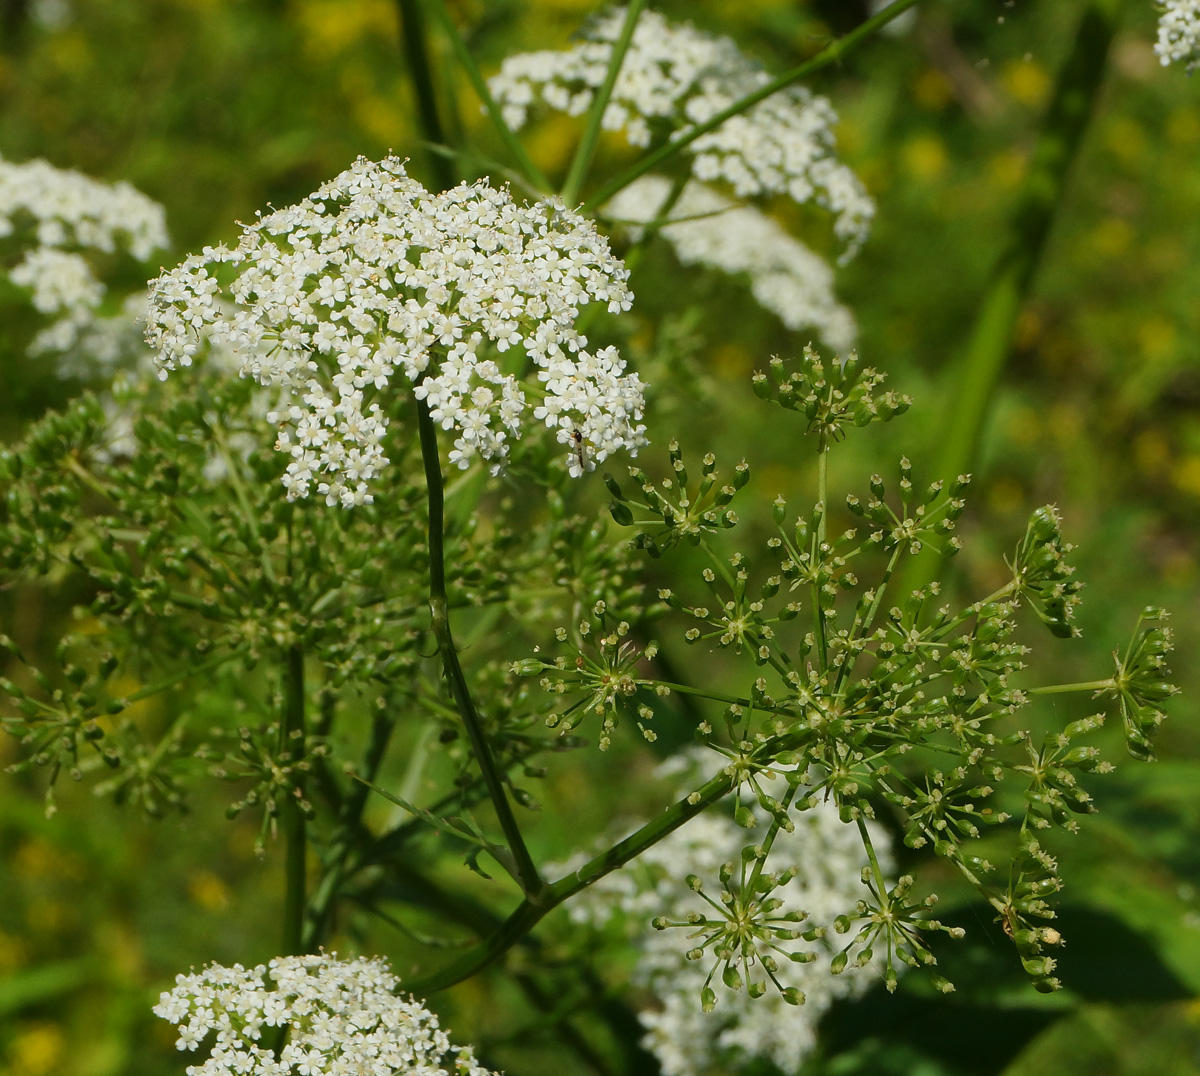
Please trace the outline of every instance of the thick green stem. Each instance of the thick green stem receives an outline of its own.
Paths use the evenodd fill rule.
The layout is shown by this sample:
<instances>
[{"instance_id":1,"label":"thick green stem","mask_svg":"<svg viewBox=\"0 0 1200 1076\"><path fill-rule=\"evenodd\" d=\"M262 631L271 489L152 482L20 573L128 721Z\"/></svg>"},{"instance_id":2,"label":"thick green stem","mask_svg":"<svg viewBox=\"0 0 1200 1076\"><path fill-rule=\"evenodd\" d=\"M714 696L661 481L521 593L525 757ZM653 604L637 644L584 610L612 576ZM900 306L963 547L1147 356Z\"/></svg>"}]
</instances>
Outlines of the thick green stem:
<instances>
[{"instance_id":1,"label":"thick green stem","mask_svg":"<svg viewBox=\"0 0 1200 1076\"><path fill-rule=\"evenodd\" d=\"M720 773L686 798L672 805L658 818L643 826L633 834L595 857L577 871L544 888L536 903L526 899L485 942L459 960L425 978L406 984L407 989L419 995L446 988L472 976L491 964L529 932L551 910L611 872L629 862L731 791L731 782L728 774Z\"/></svg>"},{"instance_id":2,"label":"thick green stem","mask_svg":"<svg viewBox=\"0 0 1200 1076\"><path fill-rule=\"evenodd\" d=\"M442 915L469 927L478 933L494 931L503 921L490 910L459 891L449 892L418 871L408 870L396 875L404 891L411 891L419 906L436 910ZM614 1003L605 987L586 963L571 970L572 980L579 980L592 999L594 1012L609 1025L614 1038L624 1047L629 1041L623 1033L631 1026L636 1027L636 1018L618 1002ZM564 1016L555 1026L563 1041L600 1073L610 1074L613 1070ZM530 972L512 971L513 979L540 1010L550 1012L563 1000L558 992L543 989ZM527 939L531 958L530 966L538 967L541 951L536 939ZM396 865L394 861L388 865L394 872Z\"/></svg>"},{"instance_id":3,"label":"thick green stem","mask_svg":"<svg viewBox=\"0 0 1200 1076\"><path fill-rule=\"evenodd\" d=\"M1059 74L1053 96L1037 140L1029 172L1012 219L1006 246L994 269L958 369L949 404L942 409L948 421L939 431L940 450L935 475L948 479L973 471L994 391L1011 349L1018 318L1030 291L1032 281L1067 186L1068 175L1080 149L1104 75L1107 55L1115 31L1120 0L1092 0L1084 13L1070 53ZM932 550L913 559L904 578L904 592L922 587L935 577L940 559Z\"/></svg>"},{"instance_id":4,"label":"thick green stem","mask_svg":"<svg viewBox=\"0 0 1200 1076\"><path fill-rule=\"evenodd\" d=\"M840 60L857 45L917 3L917 0L896 0L891 5L830 45L816 56L792 69L726 108L702 124L689 128L659 148L640 159L606 184L583 205L584 211L594 211L631 183L684 149L694 141L777 92L819 70Z\"/></svg>"},{"instance_id":5,"label":"thick green stem","mask_svg":"<svg viewBox=\"0 0 1200 1076\"><path fill-rule=\"evenodd\" d=\"M439 187L444 190L454 186L455 180L454 170L448 158L439 150L447 144L438 108L434 83L419 0L397 0L401 22L403 50L408 71L416 99L419 123L424 137L430 144L429 165Z\"/></svg>"},{"instance_id":6,"label":"thick green stem","mask_svg":"<svg viewBox=\"0 0 1200 1076\"><path fill-rule=\"evenodd\" d=\"M630 0L620 34L614 46L603 83L596 93L589 110L583 135L571 163L561 193L561 198L566 206L573 207L578 199L585 178L592 161L602 126L603 118L629 47L644 0Z\"/></svg>"},{"instance_id":7,"label":"thick green stem","mask_svg":"<svg viewBox=\"0 0 1200 1076\"><path fill-rule=\"evenodd\" d=\"M483 76L471 55L466 43L444 1L432 0L431 8L433 16L449 40L456 57L484 106L498 134L528 180L538 191L548 193L551 188L548 180L528 155L520 141L505 120L501 109L491 93Z\"/></svg>"},{"instance_id":8,"label":"thick green stem","mask_svg":"<svg viewBox=\"0 0 1200 1076\"><path fill-rule=\"evenodd\" d=\"M507 842L515 860L520 881L527 898L536 898L543 888L543 884L525 844L503 786L503 778L494 760L457 656L448 616L444 560L444 497L440 455L437 447L436 426L423 399L418 402L419 434L427 483L429 515L429 561L431 625L442 660L445 677Z\"/></svg>"},{"instance_id":9,"label":"thick green stem","mask_svg":"<svg viewBox=\"0 0 1200 1076\"><path fill-rule=\"evenodd\" d=\"M306 826L299 800L304 795L300 765L304 761L305 714L304 656L302 648L295 644L286 652L284 720L281 731L281 751L289 756L294 791L280 806L285 843L285 892L282 954L289 955L303 953L302 937L306 905Z\"/></svg>"}]
</instances>

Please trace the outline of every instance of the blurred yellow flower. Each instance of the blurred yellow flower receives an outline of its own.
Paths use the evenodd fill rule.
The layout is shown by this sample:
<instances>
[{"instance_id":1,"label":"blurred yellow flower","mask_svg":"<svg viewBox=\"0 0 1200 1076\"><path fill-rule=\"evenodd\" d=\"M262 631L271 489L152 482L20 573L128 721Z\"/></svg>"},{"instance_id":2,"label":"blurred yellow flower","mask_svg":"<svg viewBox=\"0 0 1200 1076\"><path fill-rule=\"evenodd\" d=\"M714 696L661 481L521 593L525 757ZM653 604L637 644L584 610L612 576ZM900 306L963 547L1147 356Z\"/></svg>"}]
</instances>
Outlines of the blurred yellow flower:
<instances>
[{"instance_id":1,"label":"blurred yellow flower","mask_svg":"<svg viewBox=\"0 0 1200 1076\"><path fill-rule=\"evenodd\" d=\"M938 69L930 67L921 71L913 81L912 90L914 98L918 104L927 109L937 111L944 109L952 101L953 93L951 85L945 76Z\"/></svg>"},{"instance_id":2,"label":"blurred yellow flower","mask_svg":"<svg viewBox=\"0 0 1200 1076\"><path fill-rule=\"evenodd\" d=\"M303 34L303 48L312 59L329 60L348 51L364 38L379 36L398 41L399 34L396 6L389 0L300 0L291 8Z\"/></svg>"},{"instance_id":3,"label":"blurred yellow flower","mask_svg":"<svg viewBox=\"0 0 1200 1076\"><path fill-rule=\"evenodd\" d=\"M1144 161L1148 152L1146 133L1141 124L1129 118L1122 117L1113 119L1107 127L1104 137L1105 146L1121 163L1129 165L1139 165Z\"/></svg>"},{"instance_id":4,"label":"blurred yellow flower","mask_svg":"<svg viewBox=\"0 0 1200 1076\"><path fill-rule=\"evenodd\" d=\"M722 376L731 380L741 380L749 376L757 362L744 345L734 342L728 342L717 347L713 354L713 367Z\"/></svg>"},{"instance_id":5,"label":"blurred yellow flower","mask_svg":"<svg viewBox=\"0 0 1200 1076\"><path fill-rule=\"evenodd\" d=\"M1123 217L1106 217L1099 222L1091 232L1090 240L1095 253L1103 257L1114 257L1124 253L1130 248L1134 235L1131 225Z\"/></svg>"},{"instance_id":6,"label":"blurred yellow flower","mask_svg":"<svg viewBox=\"0 0 1200 1076\"><path fill-rule=\"evenodd\" d=\"M19 937L0 930L0 977L19 968L26 962L27 957L26 946L23 940Z\"/></svg>"},{"instance_id":7,"label":"blurred yellow flower","mask_svg":"<svg viewBox=\"0 0 1200 1076\"><path fill-rule=\"evenodd\" d=\"M945 171L948 161L946 149L941 139L932 134L923 134L912 137L904 147L904 163L909 174L921 181L932 181L938 179Z\"/></svg>"},{"instance_id":8,"label":"blurred yellow flower","mask_svg":"<svg viewBox=\"0 0 1200 1076\"><path fill-rule=\"evenodd\" d=\"M1200 455L1193 454L1182 458L1177 464L1172 476L1175 486L1182 492L1194 497L1200 497Z\"/></svg>"},{"instance_id":9,"label":"blurred yellow flower","mask_svg":"<svg viewBox=\"0 0 1200 1076\"><path fill-rule=\"evenodd\" d=\"M1009 94L1021 104L1031 107L1039 106L1048 94L1051 83L1047 71L1030 58L1007 63L1002 75L1002 81Z\"/></svg>"},{"instance_id":10,"label":"blurred yellow flower","mask_svg":"<svg viewBox=\"0 0 1200 1076\"><path fill-rule=\"evenodd\" d=\"M1170 458L1170 447L1164 435L1158 430L1140 432L1134 442L1134 456L1139 469L1149 474L1160 475L1167 469Z\"/></svg>"},{"instance_id":11,"label":"blurred yellow flower","mask_svg":"<svg viewBox=\"0 0 1200 1076\"><path fill-rule=\"evenodd\" d=\"M47 55L52 65L59 70L76 78L92 70L94 57L94 53L87 39L82 33L75 31L57 33L51 38L47 48Z\"/></svg>"},{"instance_id":12,"label":"blurred yellow flower","mask_svg":"<svg viewBox=\"0 0 1200 1076\"><path fill-rule=\"evenodd\" d=\"M26 1027L17 1033L11 1044L8 1069L10 1076L42 1076L56 1069L65 1051L66 1040L58 1025L46 1022L40 1022Z\"/></svg>"},{"instance_id":13,"label":"blurred yellow flower","mask_svg":"<svg viewBox=\"0 0 1200 1076\"><path fill-rule=\"evenodd\" d=\"M1007 149L995 154L988 163L989 177L995 187L1004 190L1017 186L1023 180L1027 166L1027 159L1023 153L1015 149Z\"/></svg>"},{"instance_id":14,"label":"blurred yellow flower","mask_svg":"<svg viewBox=\"0 0 1200 1076\"><path fill-rule=\"evenodd\" d=\"M1191 105L1181 105L1172 110L1169 115L1166 126L1167 139L1173 144L1179 146L1194 146L1200 139L1200 118L1195 107Z\"/></svg>"},{"instance_id":15,"label":"blurred yellow flower","mask_svg":"<svg viewBox=\"0 0 1200 1076\"><path fill-rule=\"evenodd\" d=\"M229 888L222 879L209 870L199 870L192 873L187 882L189 896L195 904L209 912L222 911L228 907L230 900Z\"/></svg>"},{"instance_id":16,"label":"blurred yellow flower","mask_svg":"<svg viewBox=\"0 0 1200 1076\"><path fill-rule=\"evenodd\" d=\"M996 515L1007 516L1027 510L1025 493L1020 483L1015 478L1003 476L992 481L987 490L987 501L990 511Z\"/></svg>"},{"instance_id":17,"label":"blurred yellow flower","mask_svg":"<svg viewBox=\"0 0 1200 1076\"><path fill-rule=\"evenodd\" d=\"M581 135L580 121L563 113L552 113L534 127L524 139L528 153L532 159L543 172L553 173L564 167Z\"/></svg>"},{"instance_id":18,"label":"blurred yellow flower","mask_svg":"<svg viewBox=\"0 0 1200 1076\"><path fill-rule=\"evenodd\" d=\"M1032 408L1023 406L1015 409L1008 419L1006 432L1011 442L1016 445L1029 446L1037 443L1040 438L1042 427L1042 420L1036 411Z\"/></svg>"},{"instance_id":19,"label":"blurred yellow flower","mask_svg":"<svg viewBox=\"0 0 1200 1076\"><path fill-rule=\"evenodd\" d=\"M1155 315L1145 319L1138 328L1138 341L1143 357L1148 360L1160 360L1169 358L1175 353L1178 335L1175 323L1163 315Z\"/></svg>"}]
</instances>

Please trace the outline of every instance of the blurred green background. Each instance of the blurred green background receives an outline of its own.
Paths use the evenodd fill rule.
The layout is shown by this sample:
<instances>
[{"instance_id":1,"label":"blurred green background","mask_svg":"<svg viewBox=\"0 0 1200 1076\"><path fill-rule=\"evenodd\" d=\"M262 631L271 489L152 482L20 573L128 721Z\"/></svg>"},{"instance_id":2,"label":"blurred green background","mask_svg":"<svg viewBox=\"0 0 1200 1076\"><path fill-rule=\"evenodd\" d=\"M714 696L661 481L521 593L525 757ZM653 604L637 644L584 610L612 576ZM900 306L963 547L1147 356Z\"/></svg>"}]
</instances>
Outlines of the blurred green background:
<instances>
[{"instance_id":1,"label":"blurred green background","mask_svg":"<svg viewBox=\"0 0 1200 1076\"><path fill-rule=\"evenodd\" d=\"M1152 767L1123 760L1115 729L1107 743L1118 773L1092 782L1101 814L1060 849L1067 881L1062 995L1035 996L989 916L930 868L951 918L971 927L970 940L943 956L960 991L947 1000L907 983L895 999L876 993L830 1012L812 1074L1163 1074L1200 1072L1200 724L1196 716L1200 583L1197 559L1200 476L1200 81L1160 67L1151 49L1156 11L1150 0L1127 0L1088 131L1055 220L990 417L955 570L962 587L983 592L1035 506L1057 502L1086 583L1081 641L1053 648L1057 681L1102 677L1143 604L1167 605L1177 632L1175 679L1182 687ZM409 155L415 176L430 181L403 61L393 0L0 0L0 155L15 163L37 156L99 178L127 180L166 206L176 256L236 233L235 221L300 198L359 156ZM834 458L835 478L891 469L904 451L928 480L950 400L950 377L1001 249L1048 97L1085 5L1078 0L922 0L917 26L873 41L810 83L840 111L839 147L878 199L877 227L860 257L839 274L839 294L860 319L862 356L917 400L911 413ZM229 823L201 798L188 816L151 822L65 788L49 822L34 777L0 786L0 1072L8 1076L108 1076L181 1072L186 1062L148 1006L179 969L211 959L253 961L272 955L279 895L276 857L256 858L253 823ZM766 426L747 379L772 353L795 354L803 344L722 277L690 276L703 311L684 326L687 376L658 395L649 433L754 462L761 505L803 488L811 452L798 449L796 428ZM666 14L733 37L775 71L791 66L864 18L866 5L844 0L697 0L656 4ZM497 976L486 976L436 1000L460 1041L476 1041L492 1063L518 1075L575 1070ZM452 4L487 73L510 51L560 45L596 5L578 0ZM81 387L17 351L18 332L0 329L0 437L6 440ZM541 819L543 849L563 855L574 834L640 802L606 777L620 756L588 761L597 792L555 788L571 812ZM503 156L436 34L435 62L456 137ZM678 301L677 266L661 251L646 259L633 283L646 325ZM3 604L7 631L34 648L68 612L30 596ZM527 132L538 165L561 176L578 137L576 121L554 118ZM629 152L616 140L604 142L595 175ZM1050 708L1060 718L1088 712L1086 697ZM16 745L3 740L0 764L15 758Z\"/></svg>"}]
</instances>

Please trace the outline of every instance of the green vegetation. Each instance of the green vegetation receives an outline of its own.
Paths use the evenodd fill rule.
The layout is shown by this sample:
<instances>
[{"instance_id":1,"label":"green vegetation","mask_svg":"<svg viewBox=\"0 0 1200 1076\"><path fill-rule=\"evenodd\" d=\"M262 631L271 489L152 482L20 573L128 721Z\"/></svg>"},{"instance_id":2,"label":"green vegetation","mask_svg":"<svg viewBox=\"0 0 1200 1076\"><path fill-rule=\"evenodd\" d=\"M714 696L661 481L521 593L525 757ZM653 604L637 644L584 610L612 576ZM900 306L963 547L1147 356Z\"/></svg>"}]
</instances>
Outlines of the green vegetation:
<instances>
[{"instance_id":1,"label":"green vegetation","mask_svg":"<svg viewBox=\"0 0 1200 1076\"><path fill-rule=\"evenodd\" d=\"M915 0L913 25L841 0L666 3L646 8L719 35L833 102L839 151L878 204L870 239L836 276L835 293L857 319L859 363L805 352L811 336L755 303L748 280L694 266L667 239L683 155L658 148L673 193L640 235L605 226L631 271L632 311L585 310L580 329L619 351L647 385L647 447L636 461L617 453L585 477L587 446L520 442L502 479L439 464L452 438L407 397L391 404L390 466L369 510L285 499L282 456L256 437L255 386L207 362L117 392L139 415L134 456L99 461L107 374L26 354L44 320L0 273L0 491L0 740L0 1025L1 1076L166 1076L193 1062L150 1006L188 966L262 962L286 950L381 954L486 1066L512 1073L656 1074L636 1013L654 1005L622 918L584 929L558 905L728 794L730 780L702 774L684 795L655 768L707 736L737 765L738 821L764 849L720 877L724 892L762 908L791 877L763 863L799 804L832 799L871 850L859 909L830 932L835 968L877 947L868 990L832 1001L802 1076L1135 1076L1194 1072L1200 1052L1200 732L1195 651L1200 642L1200 168L1200 85L1153 54L1156 8L1149 0ZM583 116L541 115L514 136L484 83L513 52L566 47L592 3L389 0L46 0L0 7L0 154L130 183L165 206L173 246L152 260L169 268L270 207L290 206L362 157L406 156L409 174L434 191L486 175L520 199L565 189L572 204L600 207L650 159L600 124L611 81ZM738 925L717 902L712 917L686 924L718 983L754 986L756 964L724 956ZM756 202L833 264L845 246L825 212L778 197ZM120 250L103 256L106 314L142 285L149 267ZM797 732L791 689L821 698L828 724ZM1168 639L1160 609L1170 610L1178 700L1162 677ZM891 632L869 673L854 664L876 630ZM967 695L983 729L962 727L954 707ZM787 767L825 765L811 790ZM896 853L875 856L872 815Z\"/></svg>"}]
</instances>

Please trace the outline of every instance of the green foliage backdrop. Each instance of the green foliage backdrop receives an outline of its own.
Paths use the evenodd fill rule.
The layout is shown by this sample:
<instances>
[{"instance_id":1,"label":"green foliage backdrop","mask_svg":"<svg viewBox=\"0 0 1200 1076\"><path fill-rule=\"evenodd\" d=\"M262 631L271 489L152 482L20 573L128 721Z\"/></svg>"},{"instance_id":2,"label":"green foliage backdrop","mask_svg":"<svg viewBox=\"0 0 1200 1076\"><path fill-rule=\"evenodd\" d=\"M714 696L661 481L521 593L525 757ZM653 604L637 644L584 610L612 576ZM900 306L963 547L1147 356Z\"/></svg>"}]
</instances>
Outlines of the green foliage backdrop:
<instances>
[{"instance_id":1,"label":"green foliage backdrop","mask_svg":"<svg viewBox=\"0 0 1200 1076\"><path fill-rule=\"evenodd\" d=\"M1078 618L1083 637L1056 649L1056 680L1087 680L1106 667L1144 604L1169 607L1177 635L1176 680L1184 690L1158 740L1158 762L1089 781L1101 814L1060 851L1067 883L1060 995L1032 993L987 908L929 858L918 867L942 894L942 921L968 928L967 941L939 943L938 958L959 989L947 998L916 982L833 1008L809 1074L1172 1076L1200 1068L1200 726L1195 709L1200 618L1200 82L1160 67L1151 49L1156 10L1148 0L1126 0L1085 134L1016 325L1014 345L998 386L965 516L955 586L986 594L1035 506L1057 503L1087 586ZM399 6L388 0L8 0L0 12L0 154L12 162L38 156L97 177L127 180L165 205L176 255L234 235L233 221L296 201L359 156L407 155L412 173L432 185L436 159L420 136L401 43ZM838 293L860 320L860 353L916 404L874 438L851 438L834 461L835 479L893 470L900 454L925 462L927 483L946 434L955 372L1011 229L1046 107L1086 6L1081 0L931 0L904 34L880 37L813 80L840 111L839 147L879 202L875 230L860 257L839 274ZM155 1076L183 1070L168 1028L149 1014L154 997L188 964L262 960L275 952L281 850L271 842L259 857L254 819L225 820L218 801L194 796L188 813L150 821L62 783L55 817L43 816L43 774L24 771L0 787L0 1072L10 1076ZM680 265L656 247L638 268L631 354L646 378L673 377L647 422L657 450L674 434L692 456L712 448L727 463L749 455L756 471L754 517L768 519L772 499L810 486L812 461L790 427L766 425L749 377L775 354L797 356L805 343L739 291L692 272L696 313L650 330L676 303ZM576 1072L581 1062L557 1035L566 1020L620 1072L654 1072L616 988L598 973L565 1003L490 972L435 999L456 1034L513 1074ZM569 775L550 770L535 854L560 859L617 813L636 817L662 805L645 779L657 756L688 737L664 728L653 750L626 737L607 757L581 753ZM666 14L733 37L778 72L796 65L867 14L844 0L701 0L654 5ZM583 0L451 4L486 73L515 49L560 46L595 5ZM28 314L0 291L0 439L13 442L34 418L63 405L81 386L21 352ZM0 589L0 621L28 654L46 654L62 630L90 630L38 589ZM505 155L437 34L434 62L454 142L465 129L482 151L457 163L474 175ZM551 117L526 142L537 165L557 179L574 151L574 125ZM566 919L550 923L540 949L516 954L532 972L566 958ZM368 941L404 975L415 943L377 924ZM235 686L216 683L207 702L218 724L237 703ZM1089 714L1088 698L1062 697L1056 715L1069 721ZM628 147L605 137L598 152L607 163L627 159ZM167 723L163 702L148 701L144 720ZM466 894L464 917L497 914ZM1116 727L1104 731L1109 758L1123 753ZM17 745L2 739L0 762L16 761ZM608 498L593 477L596 512ZM347 924L343 945L365 944ZM681 650L683 668L705 656Z\"/></svg>"}]
</instances>

